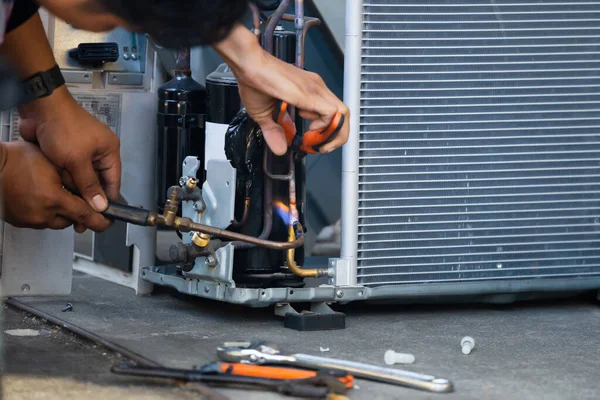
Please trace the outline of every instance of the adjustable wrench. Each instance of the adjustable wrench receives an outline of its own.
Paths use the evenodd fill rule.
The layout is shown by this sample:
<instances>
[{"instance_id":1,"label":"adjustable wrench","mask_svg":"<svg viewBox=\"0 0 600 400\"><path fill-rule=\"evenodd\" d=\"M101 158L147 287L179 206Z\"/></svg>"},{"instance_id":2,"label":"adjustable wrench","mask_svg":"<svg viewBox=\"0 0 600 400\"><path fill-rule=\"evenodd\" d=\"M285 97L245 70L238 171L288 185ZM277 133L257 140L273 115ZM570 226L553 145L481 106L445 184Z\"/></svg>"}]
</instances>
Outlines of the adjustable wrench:
<instances>
[{"instance_id":1,"label":"adjustable wrench","mask_svg":"<svg viewBox=\"0 0 600 400\"><path fill-rule=\"evenodd\" d=\"M353 376L359 378L402 386L438 393L447 393L453 391L453 384L448 379L402 370L381 367L369 364L328 358L303 354L285 354L272 345L260 342L225 343L222 347L217 348L217 356L222 361L236 363L267 365L287 365L316 370L324 369L344 371Z\"/></svg>"}]
</instances>

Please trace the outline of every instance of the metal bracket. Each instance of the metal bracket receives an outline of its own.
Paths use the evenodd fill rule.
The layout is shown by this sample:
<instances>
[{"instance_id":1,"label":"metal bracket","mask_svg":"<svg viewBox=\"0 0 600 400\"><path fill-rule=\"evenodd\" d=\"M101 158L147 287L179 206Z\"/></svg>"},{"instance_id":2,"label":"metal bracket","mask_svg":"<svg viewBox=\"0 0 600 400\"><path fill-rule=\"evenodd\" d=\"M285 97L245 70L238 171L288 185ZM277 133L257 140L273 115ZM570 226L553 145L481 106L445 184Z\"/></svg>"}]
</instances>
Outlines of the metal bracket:
<instances>
[{"instance_id":1,"label":"metal bracket","mask_svg":"<svg viewBox=\"0 0 600 400\"><path fill-rule=\"evenodd\" d=\"M334 278L329 279L329 284L335 286L357 286L356 271L352 269L352 265L350 261L345 259L338 258L336 259L329 259L329 268L330 274L328 274Z\"/></svg>"}]
</instances>

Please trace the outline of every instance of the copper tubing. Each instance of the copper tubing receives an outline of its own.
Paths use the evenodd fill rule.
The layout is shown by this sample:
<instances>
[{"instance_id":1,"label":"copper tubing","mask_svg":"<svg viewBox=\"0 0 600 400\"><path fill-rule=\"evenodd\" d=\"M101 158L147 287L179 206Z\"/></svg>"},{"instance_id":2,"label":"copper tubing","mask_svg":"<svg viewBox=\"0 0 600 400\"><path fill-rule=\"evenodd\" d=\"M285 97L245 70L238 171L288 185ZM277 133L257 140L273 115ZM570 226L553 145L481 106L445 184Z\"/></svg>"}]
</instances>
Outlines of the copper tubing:
<instances>
[{"instance_id":1,"label":"copper tubing","mask_svg":"<svg viewBox=\"0 0 600 400\"><path fill-rule=\"evenodd\" d=\"M317 18L311 17L304 17L304 25L302 35L301 48L297 44L296 53L296 66L300 66L300 68L304 68L304 64L305 54L304 50L305 46L305 41L307 34L308 30L313 27L321 25L321 20ZM291 22L295 22L295 15L286 14L280 19ZM300 57L300 61L298 61Z\"/></svg>"},{"instance_id":2,"label":"copper tubing","mask_svg":"<svg viewBox=\"0 0 600 400\"><path fill-rule=\"evenodd\" d=\"M254 2L250 2L249 7L251 11L253 20L253 26L254 30L253 32L257 37L260 42L261 30L261 19L260 12L258 8Z\"/></svg>"},{"instance_id":3,"label":"copper tubing","mask_svg":"<svg viewBox=\"0 0 600 400\"><path fill-rule=\"evenodd\" d=\"M292 0L283 0L275 12L271 15L267 21L267 25L265 31L265 49L269 54L273 54L273 35L276 27L279 23L286 10L289 6Z\"/></svg>"},{"instance_id":4,"label":"copper tubing","mask_svg":"<svg viewBox=\"0 0 600 400\"><path fill-rule=\"evenodd\" d=\"M295 16L296 40L296 67L303 69L304 67L304 28L305 24L304 13L304 0L295 0Z\"/></svg>"},{"instance_id":5,"label":"copper tubing","mask_svg":"<svg viewBox=\"0 0 600 400\"><path fill-rule=\"evenodd\" d=\"M262 240L268 239L272 232L273 216L273 184L267 175L264 178L263 192L264 190L263 201L264 212L263 221L263 229L258 238ZM234 242L233 244L236 250L248 249L255 246L246 242ZM264 155L264 159L266 159L270 150L265 147ZM266 164L262 164L264 169Z\"/></svg>"},{"instance_id":6,"label":"copper tubing","mask_svg":"<svg viewBox=\"0 0 600 400\"><path fill-rule=\"evenodd\" d=\"M277 175L270 173L268 165L270 164L269 161L269 152L265 151L264 157L263 160L263 171L270 179L274 180L285 181L289 181L293 179L294 178L294 174L292 169L289 169L289 170L288 174L284 175ZM290 153L290 157L292 157L291 151Z\"/></svg>"},{"instance_id":7,"label":"copper tubing","mask_svg":"<svg viewBox=\"0 0 600 400\"><path fill-rule=\"evenodd\" d=\"M193 222L187 218L180 218L175 227L183 232L195 231L209 234L213 236L228 239L234 241L243 241L258 246L276 250L287 250L301 247L304 243L304 236L302 235L298 238L294 237L294 241L282 242L278 242L266 240L245 235Z\"/></svg>"},{"instance_id":8,"label":"copper tubing","mask_svg":"<svg viewBox=\"0 0 600 400\"><path fill-rule=\"evenodd\" d=\"M239 228L245 225L249 217L250 203L251 203L250 190L248 186L246 186L246 189L244 201L244 207L242 217L239 221L234 220L231 225L231 226L235 228Z\"/></svg>"},{"instance_id":9,"label":"copper tubing","mask_svg":"<svg viewBox=\"0 0 600 400\"><path fill-rule=\"evenodd\" d=\"M295 249L294 248L287 250L286 255L287 266L292 273L297 276L303 278L315 278L327 276L329 275L329 271L326 269L303 269L298 266L295 261ZM293 226L290 226L288 232L289 238L289 242L292 243L296 240L296 237Z\"/></svg>"}]
</instances>

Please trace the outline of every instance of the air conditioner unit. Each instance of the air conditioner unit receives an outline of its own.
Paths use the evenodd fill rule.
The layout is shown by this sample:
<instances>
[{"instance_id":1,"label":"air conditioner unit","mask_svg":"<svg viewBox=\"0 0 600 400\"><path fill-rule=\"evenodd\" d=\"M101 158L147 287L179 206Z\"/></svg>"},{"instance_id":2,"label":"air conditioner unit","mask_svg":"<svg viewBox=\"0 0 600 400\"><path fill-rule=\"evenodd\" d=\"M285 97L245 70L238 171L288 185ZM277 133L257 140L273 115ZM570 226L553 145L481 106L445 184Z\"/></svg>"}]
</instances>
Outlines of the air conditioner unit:
<instances>
[{"instance_id":1,"label":"air conditioner unit","mask_svg":"<svg viewBox=\"0 0 600 400\"><path fill-rule=\"evenodd\" d=\"M484 0L449 1L445 0L348 0L344 99L353 112L351 137L344 150L343 173L342 256L336 263L335 286L364 286L364 299L409 299L448 295L484 295L580 290L600 288L600 14L599 2Z\"/></svg>"}]
</instances>

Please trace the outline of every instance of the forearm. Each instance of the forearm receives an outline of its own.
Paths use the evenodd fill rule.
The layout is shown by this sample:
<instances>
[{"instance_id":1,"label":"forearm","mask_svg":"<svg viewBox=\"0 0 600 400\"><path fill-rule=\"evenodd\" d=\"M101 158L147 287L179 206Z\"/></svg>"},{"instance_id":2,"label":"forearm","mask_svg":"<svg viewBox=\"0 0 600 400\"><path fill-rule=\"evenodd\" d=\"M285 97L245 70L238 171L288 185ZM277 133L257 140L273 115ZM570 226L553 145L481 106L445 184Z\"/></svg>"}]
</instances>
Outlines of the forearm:
<instances>
[{"instance_id":1,"label":"forearm","mask_svg":"<svg viewBox=\"0 0 600 400\"><path fill-rule=\"evenodd\" d=\"M17 71L21 79L25 79L33 74L51 69L56 63L54 56L38 13L37 13L26 22L6 35L4 43L0 48L0 52L9 60ZM41 118L51 115L56 108L72 99L66 87L58 88L49 96L35 100L20 107L19 112L23 118L30 118L34 116Z\"/></svg>"},{"instance_id":2,"label":"forearm","mask_svg":"<svg viewBox=\"0 0 600 400\"><path fill-rule=\"evenodd\" d=\"M233 28L227 38L213 45L214 50L219 54L232 70L237 75L244 73L246 67L255 63L261 58L268 54L263 50L255 35L243 25L238 23Z\"/></svg>"}]
</instances>

